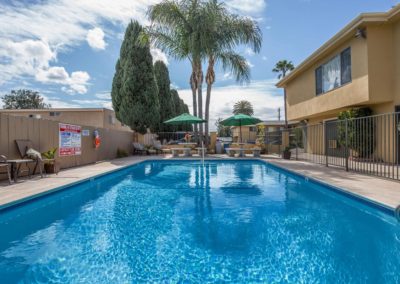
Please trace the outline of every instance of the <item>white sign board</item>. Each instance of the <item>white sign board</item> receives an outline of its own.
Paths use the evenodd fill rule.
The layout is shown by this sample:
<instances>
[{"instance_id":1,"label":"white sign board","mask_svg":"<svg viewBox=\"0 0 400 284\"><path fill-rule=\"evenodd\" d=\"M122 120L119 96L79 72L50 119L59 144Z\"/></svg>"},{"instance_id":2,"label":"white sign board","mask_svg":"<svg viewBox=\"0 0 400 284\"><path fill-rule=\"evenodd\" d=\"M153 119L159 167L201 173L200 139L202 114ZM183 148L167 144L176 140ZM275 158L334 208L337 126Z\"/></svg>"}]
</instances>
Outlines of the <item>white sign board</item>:
<instances>
[{"instance_id":1,"label":"white sign board","mask_svg":"<svg viewBox=\"0 0 400 284\"><path fill-rule=\"evenodd\" d=\"M60 123L59 126L59 157L68 156L81 155L81 126L72 125L68 124L64 124Z\"/></svg>"}]
</instances>

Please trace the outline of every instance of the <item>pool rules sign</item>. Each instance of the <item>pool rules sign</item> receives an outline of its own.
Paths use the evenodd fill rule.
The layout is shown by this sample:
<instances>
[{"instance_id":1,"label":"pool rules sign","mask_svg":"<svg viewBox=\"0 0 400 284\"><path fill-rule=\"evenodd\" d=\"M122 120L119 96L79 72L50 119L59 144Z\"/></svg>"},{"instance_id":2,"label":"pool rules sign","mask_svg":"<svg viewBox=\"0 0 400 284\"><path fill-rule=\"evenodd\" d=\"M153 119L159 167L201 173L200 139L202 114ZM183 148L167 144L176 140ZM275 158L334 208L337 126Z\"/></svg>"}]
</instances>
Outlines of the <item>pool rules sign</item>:
<instances>
[{"instance_id":1,"label":"pool rules sign","mask_svg":"<svg viewBox=\"0 0 400 284\"><path fill-rule=\"evenodd\" d=\"M81 155L81 126L72 125L68 124L64 124L60 123L59 126L59 156L62 157L68 156Z\"/></svg>"}]
</instances>

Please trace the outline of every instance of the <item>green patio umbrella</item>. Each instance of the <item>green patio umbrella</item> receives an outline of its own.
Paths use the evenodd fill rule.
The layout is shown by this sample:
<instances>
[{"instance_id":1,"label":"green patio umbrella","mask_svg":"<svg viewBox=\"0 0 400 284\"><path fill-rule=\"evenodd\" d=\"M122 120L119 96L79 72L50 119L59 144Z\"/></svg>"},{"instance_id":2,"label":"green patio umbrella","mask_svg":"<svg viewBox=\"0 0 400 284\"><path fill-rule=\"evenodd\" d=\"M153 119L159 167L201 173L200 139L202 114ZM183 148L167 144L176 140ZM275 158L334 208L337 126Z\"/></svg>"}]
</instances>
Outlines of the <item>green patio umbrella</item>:
<instances>
[{"instance_id":1,"label":"green patio umbrella","mask_svg":"<svg viewBox=\"0 0 400 284\"><path fill-rule=\"evenodd\" d=\"M241 126L252 125L261 122L261 120L257 118L248 115L242 114L238 114L221 121L221 123L222 125L227 126L239 126L240 128L240 142L242 142L242 137Z\"/></svg>"},{"instance_id":2,"label":"green patio umbrella","mask_svg":"<svg viewBox=\"0 0 400 284\"><path fill-rule=\"evenodd\" d=\"M163 122L163 123L172 125L191 124L197 124L206 122L207 121L187 113L183 113L183 114Z\"/></svg>"},{"instance_id":3,"label":"green patio umbrella","mask_svg":"<svg viewBox=\"0 0 400 284\"><path fill-rule=\"evenodd\" d=\"M188 113L183 113L183 114L163 122L163 123L172 125L189 124L194 124L203 123L207 121L192 115Z\"/></svg>"}]
</instances>

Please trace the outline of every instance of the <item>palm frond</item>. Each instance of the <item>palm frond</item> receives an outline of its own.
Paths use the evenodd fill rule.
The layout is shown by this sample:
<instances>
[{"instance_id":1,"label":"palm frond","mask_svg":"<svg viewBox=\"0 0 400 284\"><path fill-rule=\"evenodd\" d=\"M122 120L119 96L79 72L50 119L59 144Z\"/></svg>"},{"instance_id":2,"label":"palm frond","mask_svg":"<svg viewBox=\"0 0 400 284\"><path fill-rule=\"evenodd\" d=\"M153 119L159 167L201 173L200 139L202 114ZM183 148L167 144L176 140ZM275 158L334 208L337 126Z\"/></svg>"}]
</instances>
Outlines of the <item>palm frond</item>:
<instances>
[{"instance_id":1,"label":"palm frond","mask_svg":"<svg viewBox=\"0 0 400 284\"><path fill-rule=\"evenodd\" d=\"M234 74L235 78L238 83L249 83L250 81L250 76L251 74L250 67L248 64L246 59L242 56L232 51L226 51L219 53L215 56L217 61L221 61L223 69L225 70L229 69Z\"/></svg>"}]
</instances>

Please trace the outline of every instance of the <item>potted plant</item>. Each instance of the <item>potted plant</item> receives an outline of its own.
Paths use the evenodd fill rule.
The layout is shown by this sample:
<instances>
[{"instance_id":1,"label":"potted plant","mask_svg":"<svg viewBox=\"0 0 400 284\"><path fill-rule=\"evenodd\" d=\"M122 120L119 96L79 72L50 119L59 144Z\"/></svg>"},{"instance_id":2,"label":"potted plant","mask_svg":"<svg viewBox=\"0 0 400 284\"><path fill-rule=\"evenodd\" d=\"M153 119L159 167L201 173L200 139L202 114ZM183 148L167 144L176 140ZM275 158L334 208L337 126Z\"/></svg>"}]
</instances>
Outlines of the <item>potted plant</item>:
<instances>
[{"instance_id":1,"label":"potted plant","mask_svg":"<svg viewBox=\"0 0 400 284\"><path fill-rule=\"evenodd\" d=\"M46 173L57 173L59 172L59 168L58 165L55 160L55 156L57 151L57 148L54 148L40 154L46 159L44 162L44 168Z\"/></svg>"},{"instance_id":2,"label":"potted plant","mask_svg":"<svg viewBox=\"0 0 400 284\"><path fill-rule=\"evenodd\" d=\"M290 160L291 156L291 152L290 149L291 149L288 145L284 150L282 154L284 160L285 159Z\"/></svg>"}]
</instances>

